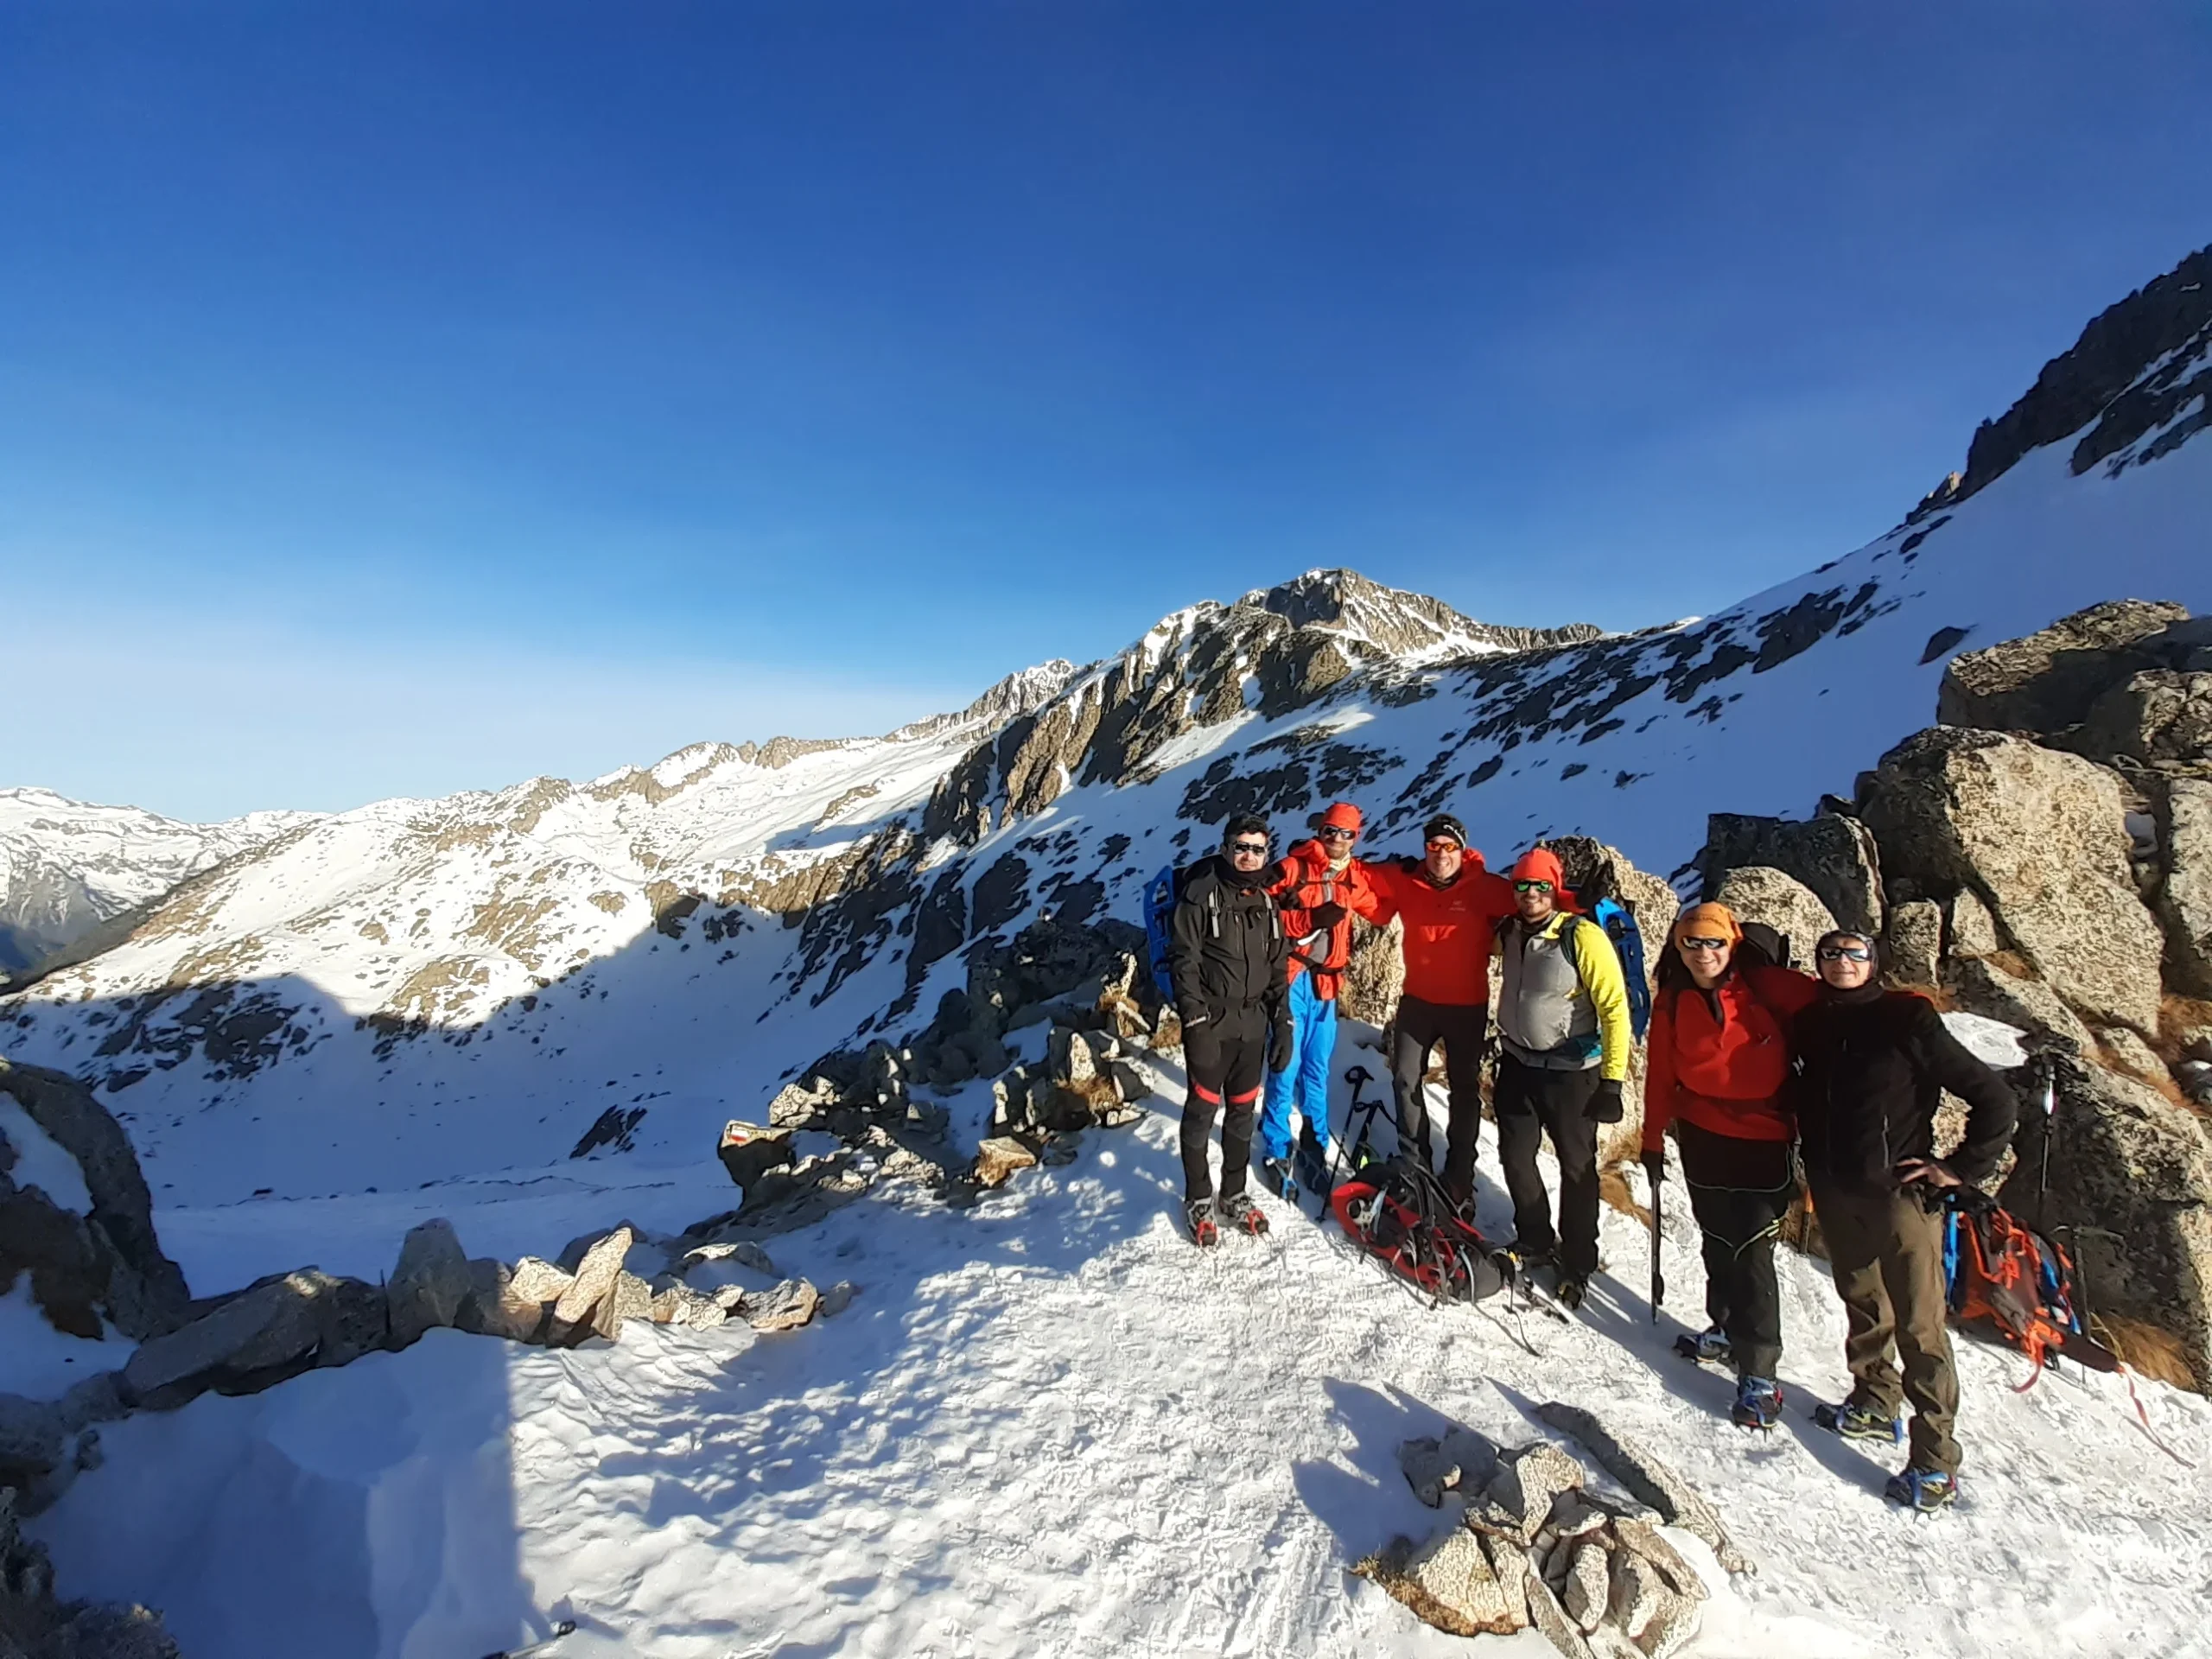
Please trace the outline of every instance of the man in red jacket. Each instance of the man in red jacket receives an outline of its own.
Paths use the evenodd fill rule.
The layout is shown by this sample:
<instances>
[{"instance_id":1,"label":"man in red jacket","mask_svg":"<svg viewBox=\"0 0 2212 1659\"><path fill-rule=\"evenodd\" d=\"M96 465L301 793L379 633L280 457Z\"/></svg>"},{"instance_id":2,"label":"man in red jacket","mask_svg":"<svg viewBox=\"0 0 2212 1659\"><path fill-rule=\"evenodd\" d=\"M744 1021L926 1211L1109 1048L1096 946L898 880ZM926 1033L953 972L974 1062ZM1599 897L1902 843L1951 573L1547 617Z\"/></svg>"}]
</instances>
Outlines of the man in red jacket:
<instances>
[{"instance_id":1,"label":"man in red jacket","mask_svg":"<svg viewBox=\"0 0 2212 1659\"><path fill-rule=\"evenodd\" d=\"M1481 852L1468 849L1465 826L1452 815L1440 813L1424 826L1424 857L1369 864L1367 870L1376 903L1361 914L1379 927L1402 917L1405 984L1395 1016L1391 1064L1401 1147L1417 1148L1424 1164L1433 1168L1432 1140L1423 1096L1423 1077L1435 1044L1444 1042L1448 1084L1446 1186L1453 1192L1471 1191L1482 1110L1478 1076L1489 1023L1489 970L1496 923L1516 910L1512 883L1486 870Z\"/></svg>"},{"instance_id":2,"label":"man in red jacket","mask_svg":"<svg viewBox=\"0 0 2212 1659\"><path fill-rule=\"evenodd\" d=\"M1288 1056L1271 1056L1260 1128L1267 1181L1279 1192L1292 1172L1291 1104L1296 1101L1305 1124L1298 1144L1299 1177L1310 1190L1325 1184L1329 1141L1328 1078L1335 1040L1338 992L1350 957L1352 913L1371 913L1376 903L1366 868L1351 853L1364 823L1358 808L1345 801L1330 806L1315 822L1316 836L1287 851L1271 885L1291 945L1287 1001L1291 1033Z\"/></svg>"}]
</instances>

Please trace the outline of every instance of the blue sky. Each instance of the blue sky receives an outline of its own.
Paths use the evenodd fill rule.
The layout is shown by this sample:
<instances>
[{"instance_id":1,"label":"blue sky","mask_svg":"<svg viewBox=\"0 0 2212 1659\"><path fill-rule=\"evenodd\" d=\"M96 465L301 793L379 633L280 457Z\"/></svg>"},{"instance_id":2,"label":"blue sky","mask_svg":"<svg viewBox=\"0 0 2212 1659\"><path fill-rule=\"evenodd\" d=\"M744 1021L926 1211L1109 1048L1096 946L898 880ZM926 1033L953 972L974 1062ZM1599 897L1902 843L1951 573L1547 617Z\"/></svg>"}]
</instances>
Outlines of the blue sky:
<instances>
[{"instance_id":1,"label":"blue sky","mask_svg":"<svg viewBox=\"0 0 2212 1659\"><path fill-rule=\"evenodd\" d=\"M2212 238L2212 8L2166 6L1269 4L113 5L0 3L0 557L17 682L42 690L0 734L0 779L196 817L593 773L696 740L884 729L1042 657L1109 652L1173 607L1340 563L1498 621L1635 626L1713 608L1856 546L1893 523L2094 313Z\"/></svg>"}]
</instances>

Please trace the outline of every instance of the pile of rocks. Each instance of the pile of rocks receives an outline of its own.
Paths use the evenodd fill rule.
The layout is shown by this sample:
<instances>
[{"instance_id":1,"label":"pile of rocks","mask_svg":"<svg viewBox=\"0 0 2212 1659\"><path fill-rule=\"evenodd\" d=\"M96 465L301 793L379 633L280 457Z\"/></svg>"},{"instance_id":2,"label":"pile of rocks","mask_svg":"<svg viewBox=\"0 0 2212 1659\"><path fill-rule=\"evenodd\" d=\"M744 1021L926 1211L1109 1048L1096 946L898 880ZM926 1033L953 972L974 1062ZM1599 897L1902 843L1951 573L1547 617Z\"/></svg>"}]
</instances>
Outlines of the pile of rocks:
<instances>
[{"instance_id":1,"label":"pile of rocks","mask_svg":"<svg viewBox=\"0 0 2212 1659\"><path fill-rule=\"evenodd\" d=\"M1135 930L1112 921L1085 926L1046 918L1025 927L1008 945L987 940L970 954L967 988L947 991L930 1027L906 1044L834 1051L804 1068L769 1102L766 1125L733 1123L724 1136L724 1161L747 1194L737 1217L757 1217L765 1204L785 1201L780 1179L806 1182L810 1166L792 1155L791 1137L802 1129L833 1132L851 1151L874 1155L878 1173L921 1174L953 1202L970 1201L978 1189L1000 1185L1017 1170L1072 1157L1072 1138L1092 1127L1122 1128L1138 1120L1152 1087L1135 1058L1141 1051L1179 1048L1179 1024L1151 983ZM990 1133L964 1170L920 1161L942 1154L946 1110L916 1096L918 1088L948 1093L979 1076L993 1076ZM1006 1040L1011 1033L1046 1026L1044 1061L1035 1065L1014 1061Z\"/></svg>"},{"instance_id":2,"label":"pile of rocks","mask_svg":"<svg viewBox=\"0 0 2212 1659\"><path fill-rule=\"evenodd\" d=\"M1659 1529L1673 1524L1701 1538L1731 1571L1748 1570L1712 1507L1648 1452L1613 1435L1586 1411L1554 1403L1539 1412L1547 1422L1574 1435L1583 1449L1628 1495L1608 1495L1592 1488L1583 1462L1559 1441L1542 1440L1507 1451L1471 1428L1455 1425L1444 1436L1408 1440L1399 1450L1401 1469L1423 1503L1449 1511L1450 1520L1424 1543L1401 1537L1353 1570L1382 1586L1429 1624L1459 1635L1509 1634L1533 1626L1568 1659L1665 1659L1694 1637L1708 1591L1695 1568Z\"/></svg>"},{"instance_id":3,"label":"pile of rocks","mask_svg":"<svg viewBox=\"0 0 2212 1659\"><path fill-rule=\"evenodd\" d=\"M2022 1099L2041 1104L2045 1076L2052 1081L2052 1113L2028 1109L1999 1195L2007 1208L2087 1258L2100 1313L2165 1333L2200 1389L2212 1386L2212 619L2191 620L2179 605L2124 601L2093 607L2033 635L1956 657L1944 673L1937 726L1909 736L1809 822L1715 815L1700 865L1704 893L1789 935L1800 958L1820 932L1840 923L1880 937L1890 981L2018 1030L2038 1073L2014 1079Z\"/></svg>"}]
</instances>

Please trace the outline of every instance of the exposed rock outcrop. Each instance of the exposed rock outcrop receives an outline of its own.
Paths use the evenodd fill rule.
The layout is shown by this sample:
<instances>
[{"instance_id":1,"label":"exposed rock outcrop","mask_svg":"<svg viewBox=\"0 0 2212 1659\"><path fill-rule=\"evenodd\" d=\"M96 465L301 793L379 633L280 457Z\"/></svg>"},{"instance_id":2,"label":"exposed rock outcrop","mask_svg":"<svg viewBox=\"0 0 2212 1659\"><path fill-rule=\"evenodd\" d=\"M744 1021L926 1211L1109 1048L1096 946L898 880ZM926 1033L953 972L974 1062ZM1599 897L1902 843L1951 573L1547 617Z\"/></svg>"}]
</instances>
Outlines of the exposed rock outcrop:
<instances>
[{"instance_id":1,"label":"exposed rock outcrop","mask_svg":"<svg viewBox=\"0 0 2212 1659\"><path fill-rule=\"evenodd\" d=\"M1726 813L1712 814L1699 865L1703 896L1716 899L1731 870L1759 866L1779 871L1808 889L1835 925L1872 933L1879 932L1885 907L1879 864L1871 834L1855 819L1839 813L1825 812L1804 821ZM1797 941L1807 953L1817 935Z\"/></svg>"},{"instance_id":2,"label":"exposed rock outcrop","mask_svg":"<svg viewBox=\"0 0 2212 1659\"><path fill-rule=\"evenodd\" d=\"M1996 733L1939 726L1916 734L1886 754L1863 791L1862 812L1880 845L1885 877L1904 877L1924 895L1971 889L1988 903L2005 941L2087 1020L2155 1033L2159 1014L2161 935L2133 880L2126 804L2116 775L2088 761Z\"/></svg>"},{"instance_id":3,"label":"exposed rock outcrop","mask_svg":"<svg viewBox=\"0 0 2212 1659\"><path fill-rule=\"evenodd\" d=\"M1838 925L1831 912L1810 889L1783 871L1768 867L1751 865L1729 869L1707 896L1732 910L1741 922L1763 924L1781 936L1788 959L1779 965L1811 969L1816 941Z\"/></svg>"}]
</instances>

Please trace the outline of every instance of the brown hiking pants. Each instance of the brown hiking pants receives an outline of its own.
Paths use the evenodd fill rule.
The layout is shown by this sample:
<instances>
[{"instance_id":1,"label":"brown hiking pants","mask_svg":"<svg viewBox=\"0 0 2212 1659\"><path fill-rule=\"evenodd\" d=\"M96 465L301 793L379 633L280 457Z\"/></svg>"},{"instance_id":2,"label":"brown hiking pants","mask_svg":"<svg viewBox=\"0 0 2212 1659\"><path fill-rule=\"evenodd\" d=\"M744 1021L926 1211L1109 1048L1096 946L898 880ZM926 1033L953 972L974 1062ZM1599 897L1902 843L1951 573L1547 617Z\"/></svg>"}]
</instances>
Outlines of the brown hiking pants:
<instances>
[{"instance_id":1,"label":"brown hiking pants","mask_svg":"<svg viewBox=\"0 0 2212 1659\"><path fill-rule=\"evenodd\" d=\"M1915 1193L1869 1192L1842 1188L1811 1172L1812 1200L1831 1259L1834 1279L1847 1313L1846 1359L1854 1379L1853 1402L1894 1418L1908 1399L1915 1410L1910 1430L1911 1465L1955 1475L1961 1456L1953 1433L1958 1401L1958 1382L1946 1325L1947 1302L1942 1255L1942 1215L1928 1210Z\"/></svg>"}]
</instances>

